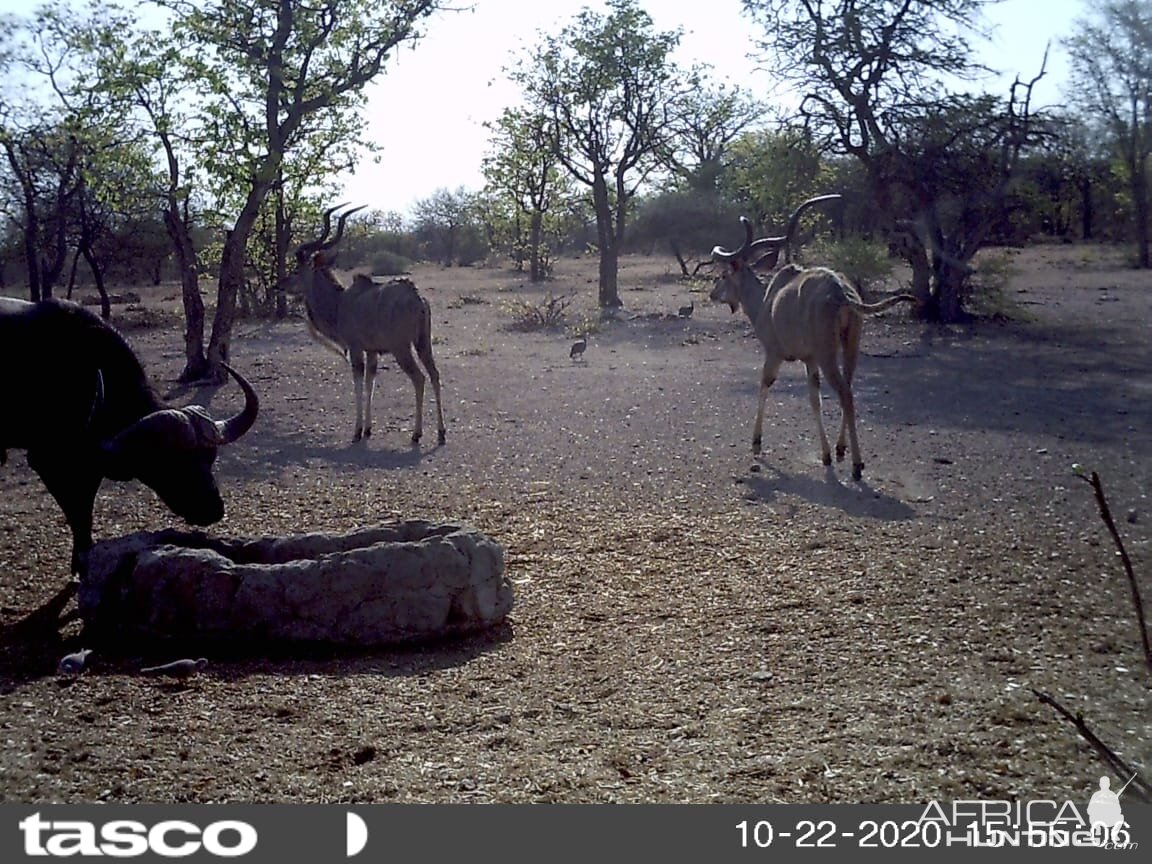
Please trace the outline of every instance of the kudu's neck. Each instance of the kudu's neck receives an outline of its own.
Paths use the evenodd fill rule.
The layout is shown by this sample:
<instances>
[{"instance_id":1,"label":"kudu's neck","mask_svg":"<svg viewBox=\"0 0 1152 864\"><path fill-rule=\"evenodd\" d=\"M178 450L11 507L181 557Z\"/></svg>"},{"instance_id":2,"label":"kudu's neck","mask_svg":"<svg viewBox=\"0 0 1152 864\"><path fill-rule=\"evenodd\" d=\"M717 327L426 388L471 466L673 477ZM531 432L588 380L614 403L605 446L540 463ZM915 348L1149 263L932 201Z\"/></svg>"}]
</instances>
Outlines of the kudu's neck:
<instances>
[{"instance_id":1,"label":"kudu's neck","mask_svg":"<svg viewBox=\"0 0 1152 864\"><path fill-rule=\"evenodd\" d=\"M344 289L327 268L311 266L308 272L305 296L306 305L309 317L315 327L326 336L333 339L337 338L337 326L339 302Z\"/></svg>"},{"instance_id":2,"label":"kudu's neck","mask_svg":"<svg viewBox=\"0 0 1152 864\"><path fill-rule=\"evenodd\" d=\"M740 304L747 316L755 326L765 302L766 287L750 268L745 267L739 274L740 279L739 290Z\"/></svg>"}]
</instances>

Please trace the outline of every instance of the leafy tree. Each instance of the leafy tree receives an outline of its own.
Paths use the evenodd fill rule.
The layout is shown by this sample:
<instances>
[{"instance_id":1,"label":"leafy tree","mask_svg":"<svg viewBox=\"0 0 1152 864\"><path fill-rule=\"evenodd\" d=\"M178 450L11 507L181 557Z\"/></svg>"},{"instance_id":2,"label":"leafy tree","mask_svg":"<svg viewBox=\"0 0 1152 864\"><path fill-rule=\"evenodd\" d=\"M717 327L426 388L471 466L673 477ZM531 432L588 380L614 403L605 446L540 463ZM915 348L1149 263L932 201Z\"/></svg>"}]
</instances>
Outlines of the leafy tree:
<instances>
[{"instance_id":1,"label":"leafy tree","mask_svg":"<svg viewBox=\"0 0 1152 864\"><path fill-rule=\"evenodd\" d=\"M172 35L187 51L186 61L197 85L204 93L202 123L216 147L208 153L206 168L217 183L236 193L240 203L222 248L216 311L206 357L212 377L223 378L220 362L227 361L239 294L245 280L249 238L269 196L283 180L287 154L293 152L307 132L330 113L362 108L364 87L383 71L385 62L398 45L420 38L417 25L440 7L439 0L198 0L158 0L173 13Z\"/></svg>"},{"instance_id":2,"label":"leafy tree","mask_svg":"<svg viewBox=\"0 0 1152 864\"><path fill-rule=\"evenodd\" d=\"M206 151L212 143L197 135L185 97L187 69L183 62L186 53L166 34L156 31L127 31L122 40L107 42L98 59L97 71L109 112L122 109L127 122L143 139L151 139L159 149L160 167L155 176L155 191L180 280L185 321L185 365L180 377L182 381L198 380L208 373L208 363L204 348L205 308L200 289L201 266L193 237L195 228L192 204L196 153Z\"/></svg>"},{"instance_id":3,"label":"leafy tree","mask_svg":"<svg viewBox=\"0 0 1152 864\"><path fill-rule=\"evenodd\" d=\"M586 8L556 35L544 35L540 44L509 75L522 86L531 112L548 118L553 137L552 151L572 177L590 189L596 220L599 267L599 302L602 307L621 307L617 284L618 260L624 238L629 206L646 177L659 165L658 156L665 144L670 103L676 78L669 56L680 40L679 32L655 32L651 18L632 0L610 0L606 16Z\"/></svg>"},{"instance_id":4,"label":"leafy tree","mask_svg":"<svg viewBox=\"0 0 1152 864\"><path fill-rule=\"evenodd\" d=\"M11 77L28 84L0 109L0 145L18 197L8 202L9 215L21 226L30 293L33 299L50 296L62 277L70 249L74 247L70 283L74 282L77 263L82 255L101 294L104 316L111 314L103 273L112 265L113 237L120 222L147 209L148 154L117 120L120 113L106 110L98 89L90 86L89 69L99 46L111 43L125 22L111 9L96 4L81 12L62 4L47 4L25 19L10 17L3 25L4 48L0 50L0 64Z\"/></svg>"},{"instance_id":5,"label":"leafy tree","mask_svg":"<svg viewBox=\"0 0 1152 864\"><path fill-rule=\"evenodd\" d=\"M827 170L819 148L809 132L801 128L780 127L746 132L733 141L727 150L727 162L720 184L725 197L758 224L783 225L798 203L815 194L826 192Z\"/></svg>"},{"instance_id":6,"label":"leafy tree","mask_svg":"<svg viewBox=\"0 0 1152 864\"><path fill-rule=\"evenodd\" d=\"M875 205L908 240L905 249L913 268L913 285L926 316L950 322L961 317L970 261L1001 214L1023 149L1034 141L1035 129L1030 103L1032 82L1013 85L1007 101L947 92L942 80L971 77L981 69L972 60L967 40L978 24L983 0L744 0L744 7L766 30L760 46L774 57L775 67L802 92L800 115L810 128L826 137L835 150L859 160L869 175Z\"/></svg>"},{"instance_id":7,"label":"leafy tree","mask_svg":"<svg viewBox=\"0 0 1152 864\"><path fill-rule=\"evenodd\" d=\"M557 201L565 192L558 159L551 145L556 136L547 115L531 113L521 108L507 108L495 122L488 125L492 133L491 150L482 163L488 189L498 198L503 198L511 204L512 246L518 261L522 259L521 250L525 250L529 264L530 282L540 282L546 274L547 252L543 240L545 222ZM527 223L526 237L522 223L525 219Z\"/></svg>"},{"instance_id":8,"label":"leafy tree","mask_svg":"<svg viewBox=\"0 0 1152 864\"><path fill-rule=\"evenodd\" d=\"M476 238L480 234L475 217L476 196L460 186L455 192L444 188L437 189L428 197L417 201L412 208L416 233L432 258L440 261L445 268L457 263L471 263L479 257L476 253Z\"/></svg>"},{"instance_id":9,"label":"leafy tree","mask_svg":"<svg viewBox=\"0 0 1152 864\"><path fill-rule=\"evenodd\" d=\"M1104 0L1093 5L1091 16L1076 22L1072 30L1077 34L1066 40L1070 64L1070 97L1088 117L1097 118L1106 128L1113 147L1120 158L1131 201L1134 233L1137 244L1139 268L1148 268L1152 263L1150 248L1149 158L1152 153L1152 5L1146 0Z\"/></svg>"},{"instance_id":10,"label":"leafy tree","mask_svg":"<svg viewBox=\"0 0 1152 864\"><path fill-rule=\"evenodd\" d=\"M691 77L689 87L670 103L667 128L668 138L661 153L665 166L684 182L689 190L702 194L715 193L720 186L730 147L752 127L758 125L767 114L767 106L753 98L741 88L724 83L716 84L709 81L704 69L695 69Z\"/></svg>"}]
</instances>

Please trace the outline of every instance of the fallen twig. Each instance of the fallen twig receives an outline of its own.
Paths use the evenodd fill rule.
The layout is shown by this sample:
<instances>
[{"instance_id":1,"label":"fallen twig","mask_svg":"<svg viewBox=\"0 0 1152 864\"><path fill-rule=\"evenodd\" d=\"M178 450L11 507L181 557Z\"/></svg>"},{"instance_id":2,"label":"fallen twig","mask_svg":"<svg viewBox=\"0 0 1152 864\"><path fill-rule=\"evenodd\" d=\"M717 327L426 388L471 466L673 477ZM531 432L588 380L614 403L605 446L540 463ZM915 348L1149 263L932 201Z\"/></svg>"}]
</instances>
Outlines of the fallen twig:
<instances>
[{"instance_id":1,"label":"fallen twig","mask_svg":"<svg viewBox=\"0 0 1152 864\"><path fill-rule=\"evenodd\" d=\"M1152 803L1152 786L1140 776L1138 772L1127 763L1096 735L1088 726L1080 712L1073 713L1047 693L1031 688L1036 697L1043 703L1050 706L1075 725L1079 733L1096 751L1117 777L1121 783L1130 782L1129 794L1138 798L1144 803Z\"/></svg>"},{"instance_id":2,"label":"fallen twig","mask_svg":"<svg viewBox=\"0 0 1152 864\"><path fill-rule=\"evenodd\" d=\"M1098 473L1093 471L1090 476L1085 476L1077 470L1077 474L1093 488L1101 517L1109 531L1118 550L1130 586L1137 617L1145 659L1150 675L1152 675L1152 653L1142 600L1132 564L1112 516Z\"/></svg>"}]
</instances>

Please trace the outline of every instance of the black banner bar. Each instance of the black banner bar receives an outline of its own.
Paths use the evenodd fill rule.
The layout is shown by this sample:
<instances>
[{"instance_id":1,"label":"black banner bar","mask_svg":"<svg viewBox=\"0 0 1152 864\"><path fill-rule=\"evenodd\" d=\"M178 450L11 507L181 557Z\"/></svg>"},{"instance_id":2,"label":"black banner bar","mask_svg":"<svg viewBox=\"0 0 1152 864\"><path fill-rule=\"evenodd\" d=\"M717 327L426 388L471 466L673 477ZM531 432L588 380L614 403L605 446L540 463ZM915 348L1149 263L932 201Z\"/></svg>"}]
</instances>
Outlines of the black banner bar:
<instances>
[{"instance_id":1,"label":"black banner bar","mask_svg":"<svg viewBox=\"0 0 1152 864\"><path fill-rule=\"evenodd\" d=\"M1104 828L1091 833L1078 820L1082 813L1063 811L1054 802L1021 803L972 801L921 805L442 805L0 805L0 862L46 862L56 858L99 859L268 862L357 862L496 860L504 864L547 860L696 862L845 861L871 857L938 862L984 860L1044 861L1098 860L1104 854L1145 858L1152 847L1152 806L1124 805L1124 827L1102 847Z\"/></svg>"}]
</instances>

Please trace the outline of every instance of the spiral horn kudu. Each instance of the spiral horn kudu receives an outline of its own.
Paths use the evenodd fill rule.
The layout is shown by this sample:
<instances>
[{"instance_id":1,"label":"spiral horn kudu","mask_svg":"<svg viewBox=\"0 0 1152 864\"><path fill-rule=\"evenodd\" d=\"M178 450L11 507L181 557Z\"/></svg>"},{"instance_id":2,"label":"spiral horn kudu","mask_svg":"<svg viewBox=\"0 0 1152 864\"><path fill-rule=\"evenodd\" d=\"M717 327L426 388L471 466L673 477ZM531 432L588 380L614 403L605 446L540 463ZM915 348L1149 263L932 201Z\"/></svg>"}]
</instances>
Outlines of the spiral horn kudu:
<instances>
[{"instance_id":1,"label":"spiral horn kudu","mask_svg":"<svg viewBox=\"0 0 1152 864\"><path fill-rule=\"evenodd\" d=\"M294 255L299 264L303 264L313 255L329 250L338 244L342 238L347 220L350 216L364 209L368 205L362 205L346 211L338 217L336 234L330 240L328 236L331 230L331 218L334 213L347 205L342 203L326 209L323 215L323 229L319 238L302 244L296 248Z\"/></svg>"},{"instance_id":2,"label":"spiral horn kudu","mask_svg":"<svg viewBox=\"0 0 1152 864\"><path fill-rule=\"evenodd\" d=\"M781 249L788 249L802 214L812 207L825 202L841 200L842 196L838 194L827 194L808 199L799 205L790 216L784 234L776 237L767 237L753 240L753 229L751 221L741 215L740 220L745 229L747 239L738 250L731 251L719 246L714 247L711 254L712 259L719 263L727 263L737 267L747 261L753 251L764 249L768 250L753 266L767 265L774 268ZM791 258L786 253L785 258Z\"/></svg>"}]
</instances>

